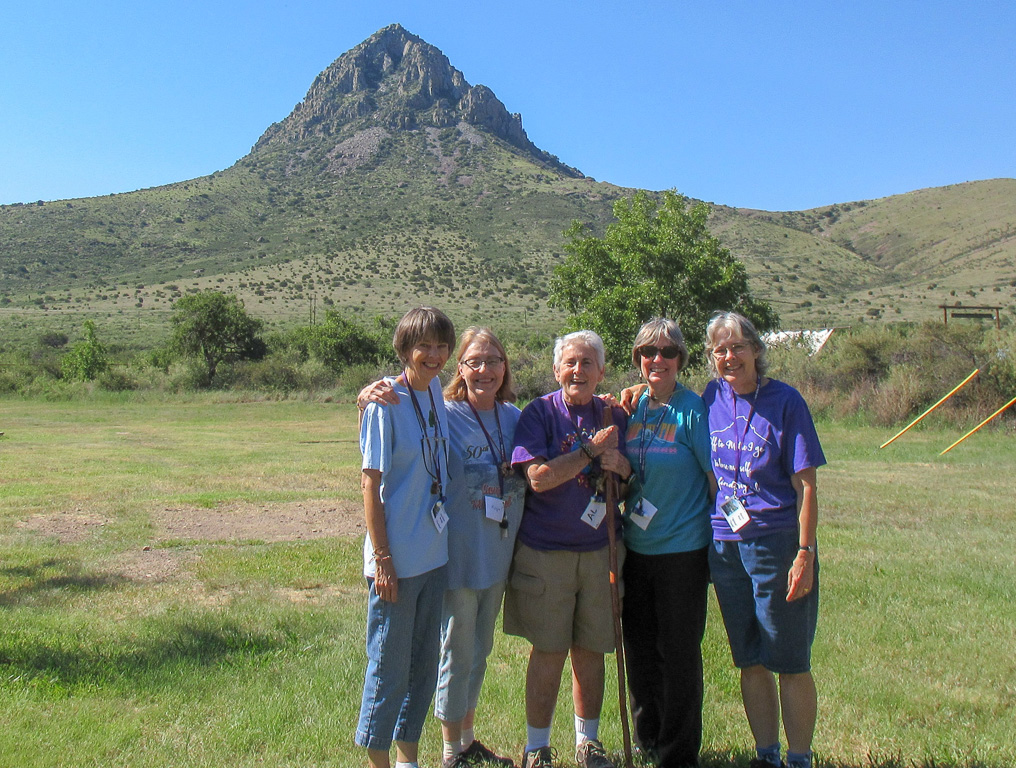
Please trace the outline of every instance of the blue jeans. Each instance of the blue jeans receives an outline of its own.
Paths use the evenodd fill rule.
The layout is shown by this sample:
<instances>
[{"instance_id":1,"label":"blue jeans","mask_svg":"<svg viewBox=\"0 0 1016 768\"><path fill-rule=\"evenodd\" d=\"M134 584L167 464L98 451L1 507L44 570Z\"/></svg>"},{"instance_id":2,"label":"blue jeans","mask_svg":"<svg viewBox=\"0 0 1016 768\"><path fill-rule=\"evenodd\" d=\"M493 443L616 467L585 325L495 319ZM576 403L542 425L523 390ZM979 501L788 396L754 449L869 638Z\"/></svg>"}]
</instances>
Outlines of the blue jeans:
<instances>
[{"instance_id":1,"label":"blue jeans","mask_svg":"<svg viewBox=\"0 0 1016 768\"><path fill-rule=\"evenodd\" d=\"M447 581L446 566L441 567L417 576L398 579L398 600L393 603L381 600L374 589L373 580L368 578L367 647L367 665L360 714L355 737L356 744L369 749L387 751L393 740L418 743L436 683L442 603Z\"/></svg>"},{"instance_id":2,"label":"blue jeans","mask_svg":"<svg viewBox=\"0 0 1016 768\"><path fill-rule=\"evenodd\" d=\"M505 582L500 582L484 590L477 590L465 588L445 591L441 639L441 656L434 712L438 719L451 722L461 721L469 711L476 708L487 665L487 659L492 649L496 622L505 590Z\"/></svg>"},{"instance_id":3,"label":"blue jeans","mask_svg":"<svg viewBox=\"0 0 1016 768\"><path fill-rule=\"evenodd\" d=\"M819 563L816 555L813 587L808 595L792 602L786 601L788 573L798 552L798 531L780 531L744 541L714 541L709 550L710 571L736 668L745 668L760 664L777 675L810 672L810 653L816 630L819 601Z\"/></svg>"}]
</instances>

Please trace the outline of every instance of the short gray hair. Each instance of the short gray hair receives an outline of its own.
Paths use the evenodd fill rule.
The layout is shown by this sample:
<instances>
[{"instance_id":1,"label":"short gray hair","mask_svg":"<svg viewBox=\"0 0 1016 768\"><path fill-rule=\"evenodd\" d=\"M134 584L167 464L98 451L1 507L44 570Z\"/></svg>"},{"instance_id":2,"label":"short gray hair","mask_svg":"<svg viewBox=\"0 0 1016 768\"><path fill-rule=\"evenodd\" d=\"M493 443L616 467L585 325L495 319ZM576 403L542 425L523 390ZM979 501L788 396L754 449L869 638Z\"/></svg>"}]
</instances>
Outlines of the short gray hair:
<instances>
[{"instance_id":1,"label":"short gray hair","mask_svg":"<svg viewBox=\"0 0 1016 768\"><path fill-rule=\"evenodd\" d=\"M677 321L665 318L653 318L642 325L637 334L632 349L632 360L636 369L640 368L640 348L662 337L666 339L679 349L678 373L686 366L689 360L689 354Z\"/></svg>"},{"instance_id":2,"label":"short gray hair","mask_svg":"<svg viewBox=\"0 0 1016 768\"><path fill-rule=\"evenodd\" d=\"M717 345L717 336L721 330L726 330L733 335L739 336L751 345L758 355L755 361L755 368L759 377L764 376L768 369L768 362L766 356L766 346L752 322L744 316L735 312L725 312L721 311L715 313L710 320L706 329L705 351L710 372L714 378L720 378L719 372L713 352Z\"/></svg>"},{"instance_id":3,"label":"short gray hair","mask_svg":"<svg viewBox=\"0 0 1016 768\"><path fill-rule=\"evenodd\" d=\"M583 344L594 350L599 368L603 370L605 366L605 348L602 338L595 332L591 330L580 330L557 338L554 347L554 369L558 368L562 360L564 351L567 347L577 344Z\"/></svg>"}]
</instances>

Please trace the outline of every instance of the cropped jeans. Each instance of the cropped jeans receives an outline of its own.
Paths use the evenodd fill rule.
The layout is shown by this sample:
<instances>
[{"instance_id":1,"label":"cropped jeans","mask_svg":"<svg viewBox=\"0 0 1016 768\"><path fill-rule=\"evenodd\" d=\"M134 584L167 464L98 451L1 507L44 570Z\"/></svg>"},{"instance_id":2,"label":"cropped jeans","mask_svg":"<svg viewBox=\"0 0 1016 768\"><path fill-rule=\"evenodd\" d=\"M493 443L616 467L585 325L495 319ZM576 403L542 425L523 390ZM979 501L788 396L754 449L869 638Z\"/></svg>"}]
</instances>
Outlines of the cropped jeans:
<instances>
[{"instance_id":1,"label":"cropped jeans","mask_svg":"<svg viewBox=\"0 0 1016 768\"><path fill-rule=\"evenodd\" d=\"M447 567L442 566L417 576L398 579L398 599L394 603L381 600L374 589L373 580L369 579L366 646L367 664L359 720L355 737L356 745L370 749L384 751L390 749L392 741L418 742L435 688L440 644L442 605L447 579Z\"/></svg>"}]
</instances>

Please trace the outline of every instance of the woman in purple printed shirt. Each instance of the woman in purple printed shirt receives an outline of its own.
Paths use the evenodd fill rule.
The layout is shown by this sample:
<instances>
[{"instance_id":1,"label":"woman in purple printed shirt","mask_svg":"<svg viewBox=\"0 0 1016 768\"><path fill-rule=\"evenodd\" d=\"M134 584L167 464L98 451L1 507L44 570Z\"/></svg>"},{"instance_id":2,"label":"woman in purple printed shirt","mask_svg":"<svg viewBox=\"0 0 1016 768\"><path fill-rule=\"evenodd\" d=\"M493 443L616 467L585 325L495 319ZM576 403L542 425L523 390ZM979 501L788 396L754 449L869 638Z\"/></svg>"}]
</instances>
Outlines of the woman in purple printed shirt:
<instances>
[{"instance_id":1,"label":"woman in purple printed shirt","mask_svg":"<svg viewBox=\"0 0 1016 768\"><path fill-rule=\"evenodd\" d=\"M782 766L779 738L781 714L787 741L786 764L791 768L809 768L817 708L816 690L811 671L810 652L817 622L819 578L816 531L817 523L816 468L826 463L805 399L791 386L766 377L765 347L751 321L735 312L717 313L706 328L706 352L714 377L702 395L708 409L712 462L719 489L712 516L713 542L709 552L710 571L736 666L740 669L742 701L758 750L750 768Z\"/></svg>"}]
</instances>

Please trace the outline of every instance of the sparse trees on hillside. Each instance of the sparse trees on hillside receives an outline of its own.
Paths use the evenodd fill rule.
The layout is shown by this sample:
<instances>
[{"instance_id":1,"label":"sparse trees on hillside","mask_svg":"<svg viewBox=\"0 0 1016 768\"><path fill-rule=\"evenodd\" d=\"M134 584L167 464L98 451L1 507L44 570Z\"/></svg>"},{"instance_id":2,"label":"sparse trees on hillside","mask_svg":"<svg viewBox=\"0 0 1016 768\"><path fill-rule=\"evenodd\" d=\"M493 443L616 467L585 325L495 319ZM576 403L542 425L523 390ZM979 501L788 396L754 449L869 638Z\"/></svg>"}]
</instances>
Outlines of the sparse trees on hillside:
<instances>
[{"instance_id":1,"label":"sparse trees on hillside","mask_svg":"<svg viewBox=\"0 0 1016 768\"><path fill-rule=\"evenodd\" d=\"M755 299L749 290L747 271L707 229L708 207L701 203L689 207L688 199L672 191L665 192L661 203L642 190L629 199L617 200L613 209L617 222L608 225L603 238L590 235L586 226L577 221L567 230L566 259L556 270L551 284L551 305L564 308L572 315L571 328L594 328L604 339L609 359L620 365L629 360L631 345L640 324L653 317L666 317L679 321L693 360L701 358L705 326L715 310L735 310L752 319L761 332L775 327L779 319L768 303Z\"/></svg>"}]
</instances>

